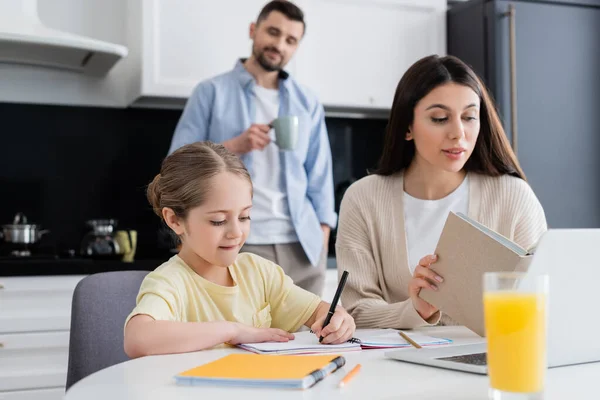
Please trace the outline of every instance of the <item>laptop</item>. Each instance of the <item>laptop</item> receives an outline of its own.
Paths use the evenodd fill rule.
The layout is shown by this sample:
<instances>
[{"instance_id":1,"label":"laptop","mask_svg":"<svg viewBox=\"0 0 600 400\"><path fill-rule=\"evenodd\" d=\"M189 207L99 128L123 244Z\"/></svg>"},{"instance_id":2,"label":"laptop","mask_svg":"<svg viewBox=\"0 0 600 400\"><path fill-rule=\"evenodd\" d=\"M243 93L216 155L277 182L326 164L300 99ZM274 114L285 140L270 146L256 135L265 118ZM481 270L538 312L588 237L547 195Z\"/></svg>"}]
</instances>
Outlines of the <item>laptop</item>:
<instances>
[{"instance_id":1,"label":"laptop","mask_svg":"<svg viewBox=\"0 0 600 400\"><path fill-rule=\"evenodd\" d=\"M547 355L549 368L600 361L600 342L597 338L600 333L600 320L597 316L596 305L600 303L600 259L596 254L600 244L600 229L550 229L542 236L531 261L527 274L532 277L544 273L549 275L548 319ZM486 351L486 342L481 343L418 349L405 349L386 352L385 357L401 361L480 374L487 374Z\"/></svg>"}]
</instances>

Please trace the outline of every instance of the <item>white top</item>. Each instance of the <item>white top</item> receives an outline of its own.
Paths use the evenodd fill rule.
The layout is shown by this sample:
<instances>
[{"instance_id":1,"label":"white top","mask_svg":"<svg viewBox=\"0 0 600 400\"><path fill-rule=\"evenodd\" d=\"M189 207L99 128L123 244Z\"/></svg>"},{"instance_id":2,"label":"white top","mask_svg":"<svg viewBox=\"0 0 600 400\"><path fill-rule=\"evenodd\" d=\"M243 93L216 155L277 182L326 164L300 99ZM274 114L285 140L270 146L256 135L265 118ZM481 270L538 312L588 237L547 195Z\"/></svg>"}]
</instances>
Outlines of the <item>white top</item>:
<instances>
[{"instance_id":1,"label":"white top","mask_svg":"<svg viewBox=\"0 0 600 400\"><path fill-rule=\"evenodd\" d=\"M297 242L298 240L291 218L286 191L283 182L279 150L275 143L270 143L264 150L253 152L252 167L251 173L254 187L253 208L251 214L252 220L250 234L245 242L249 244L276 244ZM255 123L268 124L278 116L279 106L279 91L275 89L269 89L256 85L254 89L256 110ZM274 140L274 133L272 129L269 134Z\"/></svg>"},{"instance_id":2,"label":"white top","mask_svg":"<svg viewBox=\"0 0 600 400\"><path fill-rule=\"evenodd\" d=\"M306 391L296 390L252 388L237 388L221 386L176 386L173 376L178 373L242 350L232 349L221 349L162 356L149 356L118 364L99 371L78 382L67 391L65 400L115 400L212 399L227 400L231 399L266 400L358 399L363 400L396 399L427 400L437 399L454 400L476 400L487 399L489 380L487 376L411 364L385 358L384 353L390 350L368 350L341 353L347 361L343 368ZM600 362L580 365L549 369L546 381L546 400L583 399L596 398L598 391L597 384L593 377L600 376ZM480 338L465 328L453 326L422 328L418 331L428 335L451 338L455 345L482 342ZM360 372L342 389L337 387L338 383L358 362L362 365Z\"/></svg>"},{"instance_id":3,"label":"white top","mask_svg":"<svg viewBox=\"0 0 600 400\"><path fill-rule=\"evenodd\" d=\"M467 215L469 202L469 193L468 176L466 176L460 186L455 190L444 198L437 200L428 200L418 199L404 192L404 214L408 256L409 263L408 266L412 276L421 258L434 253L436 247L448 215L450 211L457 213L460 212Z\"/></svg>"}]
</instances>

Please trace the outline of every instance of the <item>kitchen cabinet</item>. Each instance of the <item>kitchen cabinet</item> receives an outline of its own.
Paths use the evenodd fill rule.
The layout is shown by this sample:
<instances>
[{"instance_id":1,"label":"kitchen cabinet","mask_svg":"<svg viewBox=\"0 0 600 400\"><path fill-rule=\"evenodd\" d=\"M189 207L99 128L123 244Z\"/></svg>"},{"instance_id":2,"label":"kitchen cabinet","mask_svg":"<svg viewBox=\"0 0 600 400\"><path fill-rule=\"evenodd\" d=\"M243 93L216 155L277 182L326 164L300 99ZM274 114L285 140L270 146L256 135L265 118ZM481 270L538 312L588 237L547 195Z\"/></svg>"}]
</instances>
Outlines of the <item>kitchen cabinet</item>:
<instances>
[{"instance_id":1,"label":"kitchen cabinet","mask_svg":"<svg viewBox=\"0 0 600 400\"><path fill-rule=\"evenodd\" d=\"M286 68L300 82L316 93L327 108L389 109L399 80L408 67L421 57L435 53L445 55L445 20L446 0L297 0L296 4L304 10L307 31L294 58ZM250 56L252 42L248 37L249 26L266 2L262 0L234 0L227 2L200 2L193 0L182 0L175 2L164 0L130 0L128 7L128 46L132 77L128 91L128 101L138 106L182 106L198 82L230 70L238 58Z\"/></svg>"},{"instance_id":2,"label":"kitchen cabinet","mask_svg":"<svg viewBox=\"0 0 600 400\"><path fill-rule=\"evenodd\" d=\"M13 332L39 332L68 330L70 325L70 318L72 293L77 283L81 278L77 276L67 276L63 277L53 276L37 276L35 277L0 277L0 335Z\"/></svg>"},{"instance_id":3,"label":"kitchen cabinet","mask_svg":"<svg viewBox=\"0 0 600 400\"><path fill-rule=\"evenodd\" d=\"M27 333L17 333L0 335L0 343L2 343L0 371L0 392L5 391L58 387L63 387L65 383L68 359L69 330L60 331Z\"/></svg>"},{"instance_id":4,"label":"kitchen cabinet","mask_svg":"<svg viewBox=\"0 0 600 400\"><path fill-rule=\"evenodd\" d=\"M255 20L266 1L259 0L202 1L192 0L179 0L175 2L164 0L129 0L128 9L128 46L130 50L130 62L134 64L130 92L127 97L137 105L157 105L183 104L198 82L232 69L237 59L248 56L251 51L251 41L249 37L249 25Z\"/></svg>"},{"instance_id":5,"label":"kitchen cabinet","mask_svg":"<svg viewBox=\"0 0 600 400\"><path fill-rule=\"evenodd\" d=\"M67 276L0 277L0 399L17 400L60 399L64 394L68 362L69 335L70 327L71 299L76 285L84 276Z\"/></svg>"},{"instance_id":6,"label":"kitchen cabinet","mask_svg":"<svg viewBox=\"0 0 600 400\"><path fill-rule=\"evenodd\" d=\"M297 53L297 79L316 92L322 103L332 108L374 108L387 109L391 107L396 87L403 73L418 59L431 54L444 55L446 50L445 23L446 0L314 0L305 2L304 8L308 19L306 35Z\"/></svg>"},{"instance_id":7,"label":"kitchen cabinet","mask_svg":"<svg viewBox=\"0 0 600 400\"><path fill-rule=\"evenodd\" d=\"M238 58L250 56L249 26L267 0L198 1L194 0L89 0L85 2L62 0L55 7L39 5L40 18L51 28L120 44L128 47L128 54L103 78L89 77L67 71L19 65L0 65L0 102L97 106L107 107L150 106L181 108L197 83L231 69ZM434 53L445 54L446 0L296 0L305 13L308 31L296 55L286 69L318 95L328 111L343 108L390 109L396 84L408 66L421 57Z\"/></svg>"},{"instance_id":8,"label":"kitchen cabinet","mask_svg":"<svg viewBox=\"0 0 600 400\"><path fill-rule=\"evenodd\" d=\"M13 391L4 393L0 392L0 399L5 400L63 400L65 393L64 388L54 388L50 389L33 390Z\"/></svg>"}]
</instances>

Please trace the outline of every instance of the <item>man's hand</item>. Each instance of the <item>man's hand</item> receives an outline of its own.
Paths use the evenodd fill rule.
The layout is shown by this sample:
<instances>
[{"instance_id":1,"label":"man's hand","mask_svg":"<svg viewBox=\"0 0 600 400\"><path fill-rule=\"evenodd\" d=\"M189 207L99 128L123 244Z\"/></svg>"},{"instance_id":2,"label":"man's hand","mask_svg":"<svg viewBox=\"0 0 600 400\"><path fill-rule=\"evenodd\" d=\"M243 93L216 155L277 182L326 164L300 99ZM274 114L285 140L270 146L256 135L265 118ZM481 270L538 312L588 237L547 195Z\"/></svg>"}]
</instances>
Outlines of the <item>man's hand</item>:
<instances>
[{"instance_id":1,"label":"man's hand","mask_svg":"<svg viewBox=\"0 0 600 400\"><path fill-rule=\"evenodd\" d=\"M228 150L239 155L247 153L254 150L263 150L271 141L269 136L270 126L265 124L252 124L248 129L238 136L227 141L223 142L223 146Z\"/></svg>"}]
</instances>

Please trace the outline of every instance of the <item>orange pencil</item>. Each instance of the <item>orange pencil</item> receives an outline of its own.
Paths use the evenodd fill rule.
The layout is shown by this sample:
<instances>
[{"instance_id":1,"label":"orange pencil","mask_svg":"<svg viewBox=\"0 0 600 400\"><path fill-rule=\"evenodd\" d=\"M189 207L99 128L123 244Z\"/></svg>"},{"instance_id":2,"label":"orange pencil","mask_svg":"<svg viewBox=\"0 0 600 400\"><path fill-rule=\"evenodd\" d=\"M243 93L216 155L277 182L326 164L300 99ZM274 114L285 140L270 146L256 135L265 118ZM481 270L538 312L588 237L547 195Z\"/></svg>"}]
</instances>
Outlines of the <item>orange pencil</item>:
<instances>
[{"instance_id":1,"label":"orange pencil","mask_svg":"<svg viewBox=\"0 0 600 400\"><path fill-rule=\"evenodd\" d=\"M338 386L338 387L342 387L346 385L359 371L361 367L361 364L357 364L340 382Z\"/></svg>"}]
</instances>

